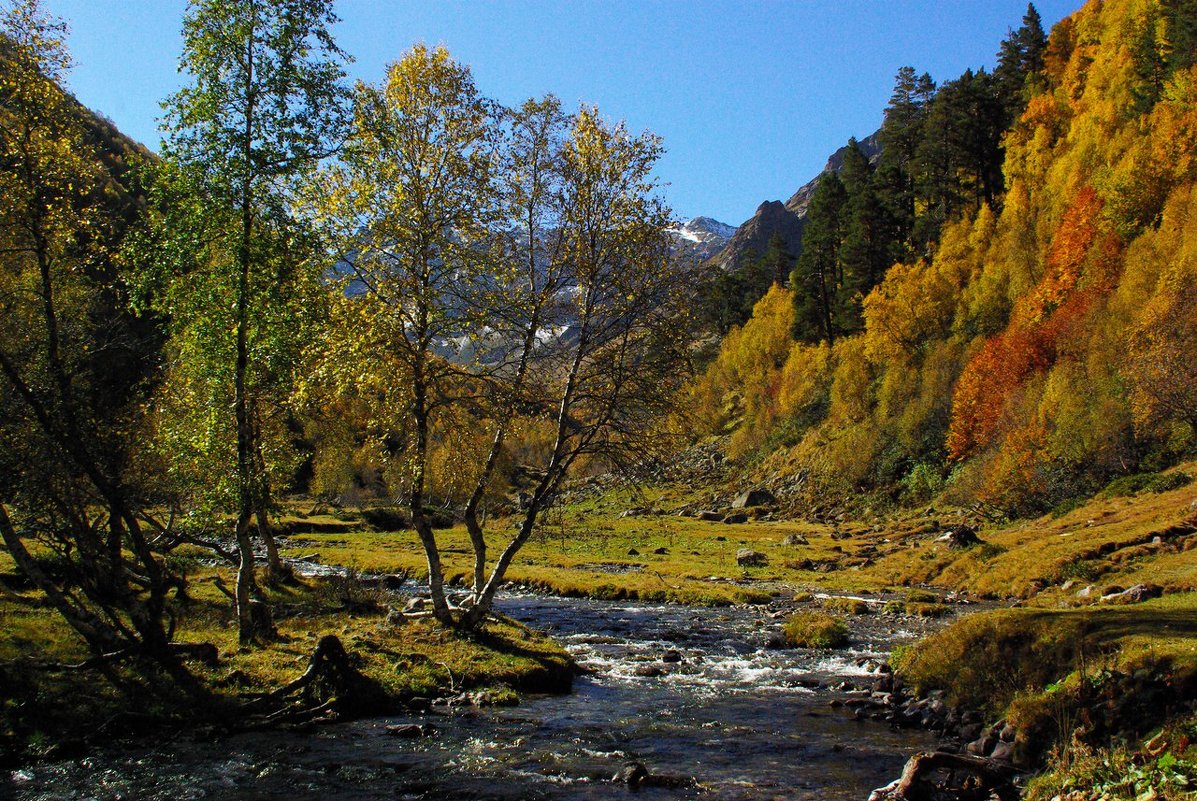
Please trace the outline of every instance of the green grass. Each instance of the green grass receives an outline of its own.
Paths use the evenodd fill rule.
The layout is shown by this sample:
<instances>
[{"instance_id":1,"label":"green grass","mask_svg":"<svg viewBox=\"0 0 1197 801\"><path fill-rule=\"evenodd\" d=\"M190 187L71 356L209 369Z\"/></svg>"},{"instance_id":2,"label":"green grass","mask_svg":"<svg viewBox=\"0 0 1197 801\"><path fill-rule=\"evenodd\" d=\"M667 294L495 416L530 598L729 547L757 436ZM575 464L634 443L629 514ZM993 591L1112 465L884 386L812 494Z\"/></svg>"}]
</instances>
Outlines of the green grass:
<instances>
[{"instance_id":1,"label":"green grass","mask_svg":"<svg viewBox=\"0 0 1197 801\"><path fill-rule=\"evenodd\" d=\"M918 687L946 689L954 701L1031 718L1049 713L1055 700L1044 693L1101 662L1123 672L1164 665L1175 676L1197 667L1197 645L1190 620L1197 620L1197 486L1169 476L1197 473L1193 464L1143 483L1139 478L1058 516L979 528L984 545L955 552L936 541L940 531L971 520L965 511L898 512L830 525L793 521L723 524L674 515L678 507L711 508L710 492L668 486L637 494L614 491L554 510L511 566L509 581L567 596L711 605L759 603L794 589L809 601L813 593L904 592L904 600L887 602L882 611L939 616L957 608L941 602L947 590L993 599L1019 598L1026 608L965 617L902 656L899 667ZM227 695L278 686L298 676L320 635L337 634L361 659L364 671L397 697L467 690L497 702L510 701L514 691L557 681L569 658L554 642L509 622L492 623L480 634L469 638L421 621L399 627L386 623L383 598L333 581L273 589L283 640L266 648L239 650L229 604L206 579L211 569L193 567L193 605L179 609L179 640L216 642L223 665L201 675L214 687L238 673L248 685L219 687ZM29 742L83 720L98 720L123 702L91 675L33 671L30 660L78 661L87 654L53 612L12 603L0 597L0 745L18 736ZM402 521L395 515L316 509L308 502L281 519L293 528L285 553L375 573L403 573L422 584L426 560L414 532L385 530ZM472 569L468 536L462 526L438 531L448 581L462 584ZM842 622L830 614L787 624L795 642L823 648L843 636ZM1161 599L1121 608L1096 603L1103 588L1154 582L1168 593ZM734 559L741 547L765 553L767 566L742 569ZM825 603L826 611L846 616L868 608L857 601L841 599ZM492 551L502 547L512 520L490 520ZM659 510L663 513L621 518L632 506ZM782 545L788 534L801 534L808 545ZM11 560L0 551L0 574L12 573ZM1077 590L1092 584L1090 597L1078 597Z\"/></svg>"},{"instance_id":2,"label":"green grass","mask_svg":"<svg viewBox=\"0 0 1197 801\"><path fill-rule=\"evenodd\" d=\"M1008 609L970 615L894 655L895 671L921 693L940 689L950 705L980 710L993 719L1005 717L1019 730L1017 746L1032 764L1054 746L1067 746L1079 725L1095 740L1121 733L1133 734L1166 721L1166 714L1192 698L1197 686L1197 595L1186 592L1130 606L1103 605L1079 609Z\"/></svg>"},{"instance_id":3,"label":"green grass","mask_svg":"<svg viewBox=\"0 0 1197 801\"><path fill-rule=\"evenodd\" d=\"M1058 796L1070 798L1100 798L1112 801L1137 801L1141 799L1157 799L1161 801L1177 801L1192 799L1197 792L1197 715L1172 722L1147 736L1128 743L1096 748L1074 745L1057 753L1050 768L1029 783L1025 797L1029 801L1047 801Z\"/></svg>"}]
</instances>

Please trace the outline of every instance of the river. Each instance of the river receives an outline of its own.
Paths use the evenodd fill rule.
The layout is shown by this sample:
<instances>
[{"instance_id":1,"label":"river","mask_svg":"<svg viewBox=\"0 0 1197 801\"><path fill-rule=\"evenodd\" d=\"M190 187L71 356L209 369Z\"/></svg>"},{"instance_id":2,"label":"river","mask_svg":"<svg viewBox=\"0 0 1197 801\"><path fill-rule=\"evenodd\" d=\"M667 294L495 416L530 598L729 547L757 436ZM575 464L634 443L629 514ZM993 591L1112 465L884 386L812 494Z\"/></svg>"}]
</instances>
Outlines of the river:
<instances>
[{"instance_id":1,"label":"river","mask_svg":"<svg viewBox=\"0 0 1197 801\"><path fill-rule=\"evenodd\" d=\"M876 677L870 673L893 645L913 640L932 625L920 619L869 614L851 619L853 642L847 650L825 653L767 647L781 623L778 609L747 607L721 610L623 602L605 602L518 595L500 599L501 612L548 631L566 645L586 673L576 680L572 695L528 697L517 707L472 709L452 714L409 715L331 725L307 734L280 732L238 735L215 742L185 738L140 750L100 750L85 758L33 765L10 775L7 789L18 801L80 801L226 799L233 801L332 799L351 801L438 800L609 799L631 797L633 790L609 780L629 761L641 762L654 774L695 781L691 787L647 787L634 794L643 799L864 801L871 789L896 777L910 752L933 744L922 731L892 730L882 722L855 719L850 707L832 705L853 685L868 687ZM409 723L431 725L430 734L410 739L393 736L386 727Z\"/></svg>"}]
</instances>

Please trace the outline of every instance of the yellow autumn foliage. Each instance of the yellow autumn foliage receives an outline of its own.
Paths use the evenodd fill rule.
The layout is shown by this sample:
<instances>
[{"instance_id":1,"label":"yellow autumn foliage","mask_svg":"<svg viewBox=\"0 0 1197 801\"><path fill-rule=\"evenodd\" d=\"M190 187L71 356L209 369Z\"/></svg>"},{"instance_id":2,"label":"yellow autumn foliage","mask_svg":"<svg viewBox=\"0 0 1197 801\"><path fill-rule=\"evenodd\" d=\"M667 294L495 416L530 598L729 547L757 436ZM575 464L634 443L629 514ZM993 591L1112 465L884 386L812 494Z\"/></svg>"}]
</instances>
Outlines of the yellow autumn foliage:
<instances>
[{"instance_id":1,"label":"yellow autumn foliage","mask_svg":"<svg viewBox=\"0 0 1197 801\"><path fill-rule=\"evenodd\" d=\"M762 463L811 477L808 487L853 492L894 486L914 470L953 474L947 490L960 499L982 497L1017 512L1035 511L1098 488L1118 473L1162 467L1197 446L1197 203L1197 66L1173 71L1152 105L1143 111L1140 74L1132 44L1147 19L1159 19L1159 0L1110 0L1090 3L1052 30L1042 88L1005 136L1005 194L997 208L986 207L946 225L931 256L894 266L863 302L864 332L838 341L833 349L784 342L790 319L787 291L775 286L742 330L731 334L694 394L720 410L706 430L729 433L732 456L763 448L774 450Z\"/></svg>"}]
</instances>

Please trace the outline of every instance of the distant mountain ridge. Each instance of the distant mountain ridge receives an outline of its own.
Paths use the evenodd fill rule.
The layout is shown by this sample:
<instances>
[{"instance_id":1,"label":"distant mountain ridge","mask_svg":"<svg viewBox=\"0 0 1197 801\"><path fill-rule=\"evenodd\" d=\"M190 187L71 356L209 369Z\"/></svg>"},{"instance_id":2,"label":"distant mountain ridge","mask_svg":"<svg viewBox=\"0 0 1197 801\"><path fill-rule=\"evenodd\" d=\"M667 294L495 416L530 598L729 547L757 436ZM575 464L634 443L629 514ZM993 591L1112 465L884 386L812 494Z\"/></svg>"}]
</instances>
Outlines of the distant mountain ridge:
<instances>
[{"instance_id":1,"label":"distant mountain ridge","mask_svg":"<svg viewBox=\"0 0 1197 801\"><path fill-rule=\"evenodd\" d=\"M787 251L795 258L801 253L801 243L808 205L821 176L828 172L840 172L849 148L846 144L833 153L820 173L797 190L785 203L775 200L762 202L752 217L741 225L725 247L711 257L709 264L725 271L739 271L747 262L764 254L773 235L779 235ZM858 141L858 146L871 164L875 164L881 153L879 130Z\"/></svg>"}]
</instances>

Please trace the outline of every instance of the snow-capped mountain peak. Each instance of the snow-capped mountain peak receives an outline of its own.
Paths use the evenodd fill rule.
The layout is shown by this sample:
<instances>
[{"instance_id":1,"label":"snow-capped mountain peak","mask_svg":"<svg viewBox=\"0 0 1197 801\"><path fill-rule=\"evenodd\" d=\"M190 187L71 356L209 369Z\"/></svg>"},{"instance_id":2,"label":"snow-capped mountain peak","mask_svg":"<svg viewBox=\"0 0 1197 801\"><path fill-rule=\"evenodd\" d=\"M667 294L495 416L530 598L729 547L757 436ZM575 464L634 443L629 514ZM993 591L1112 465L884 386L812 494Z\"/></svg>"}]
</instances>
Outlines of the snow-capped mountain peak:
<instances>
[{"instance_id":1,"label":"snow-capped mountain peak","mask_svg":"<svg viewBox=\"0 0 1197 801\"><path fill-rule=\"evenodd\" d=\"M736 227L704 216L699 216L681 223L669 229L669 233L674 237L680 250L687 251L695 255L700 259L705 259L722 249L736 232Z\"/></svg>"}]
</instances>

